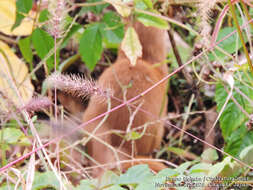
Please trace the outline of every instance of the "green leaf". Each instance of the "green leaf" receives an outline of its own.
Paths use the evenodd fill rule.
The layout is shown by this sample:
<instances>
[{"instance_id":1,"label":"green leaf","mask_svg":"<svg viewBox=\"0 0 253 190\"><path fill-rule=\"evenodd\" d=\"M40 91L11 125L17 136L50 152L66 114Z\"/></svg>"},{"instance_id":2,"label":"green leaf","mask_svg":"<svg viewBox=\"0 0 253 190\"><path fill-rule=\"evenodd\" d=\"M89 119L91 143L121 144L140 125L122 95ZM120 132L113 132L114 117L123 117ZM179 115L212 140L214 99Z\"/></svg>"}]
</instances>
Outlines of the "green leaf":
<instances>
[{"instance_id":1,"label":"green leaf","mask_svg":"<svg viewBox=\"0 0 253 190\"><path fill-rule=\"evenodd\" d=\"M132 140L136 140L142 137L143 135L142 134L135 131L134 131L127 133L127 137L126 135L127 139L126 137L127 141Z\"/></svg>"},{"instance_id":2,"label":"green leaf","mask_svg":"<svg viewBox=\"0 0 253 190\"><path fill-rule=\"evenodd\" d=\"M0 139L1 141L2 132L3 134L3 139L5 143L10 144L18 144L16 143L20 140L19 139L23 137L24 135L21 130L14 128L3 128L5 129L1 129L0 132Z\"/></svg>"},{"instance_id":3,"label":"green leaf","mask_svg":"<svg viewBox=\"0 0 253 190\"><path fill-rule=\"evenodd\" d=\"M135 7L139 9L145 10L148 9L152 9L153 8L153 4L151 0L134 0Z\"/></svg>"},{"instance_id":4,"label":"green leaf","mask_svg":"<svg viewBox=\"0 0 253 190\"><path fill-rule=\"evenodd\" d=\"M61 45L61 48L64 48L68 43L72 36L76 34L78 31L78 30L82 28L82 26L78 24L74 24L71 28L66 36L63 41Z\"/></svg>"},{"instance_id":5,"label":"green leaf","mask_svg":"<svg viewBox=\"0 0 253 190\"><path fill-rule=\"evenodd\" d=\"M154 178L154 182L161 183L165 183L167 179L170 179L168 178L172 179L178 175L180 174L176 171L170 168L165 168L167 169L164 169L160 171L159 172Z\"/></svg>"},{"instance_id":6,"label":"green leaf","mask_svg":"<svg viewBox=\"0 0 253 190\"><path fill-rule=\"evenodd\" d=\"M12 119L8 121L4 126L5 127L12 127L17 128L19 126L18 122L14 119Z\"/></svg>"},{"instance_id":7,"label":"green leaf","mask_svg":"<svg viewBox=\"0 0 253 190\"><path fill-rule=\"evenodd\" d=\"M202 161L203 159L206 163L206 161L211 162L215 161L219 158L216 150L211 148L209 148L205 150L201 155Z\"/></svg>"},{"instance_id":8,"label":"green leaf","mask_svg":"<svg viewBox=\"0 0 253 190\"><path fill-rule=\"evenodd\" d=\"M218 46L230 54L234 53L235 52L242 47L242 43L241 42L237 36L236 34L234 35L233 35L219 43L219 45ZM220 29L216 42L218 42L224 38L226 36L235 30L237 29L233 27L226 27L222 29ZM218 50L216 48L214 51L217 56L222 59L226 57L226 55ZM211 53L208 55L210 60L213 61L216 59L212 53ZM244 39L246 39L245 37Z\"/></svg>"},{"instance_id":9,"label":"green leaf","mask_svg":"<svg viewBox=\"0 0 253 190\"><path fill-rule=\"evenodd\" d=\"M45 58L45 57L54 46L54 41L52 37L46 32L45 31L38 28L34 30L32 34L32 42L35 49L38 55L41 59ZM53 54L52 56L48 58L46 62L47 62L48 69L51 70L54 66L54 59Z\"/></svg>"},{"instance_id":10,"label":"green leaf","mask_svg":"<svg viewBox=\"0 0 253 190\"><path fill-rule=\"evenodd\" d=\"M48 20L49 12L47 9L45 9L41 11L39 17L39 22L44 22Z\"/></svg>"},{"instance_id":11,"label":"green leaf","mask_svg":"<svg viewBox=\"0 0 253 190\"><path fill-rule=\"evenodd\" d=\"M147 180L153 177L153 175L150 170L148 166L149 165L137 165L128 169L126 173L120 176L118 183L119 184L138 184L143 181L146 180Z\"/></svg>"},{"instance_id":12,"label":"green leaf","mask_svg":"<svg viewBox=\"0 0 253 190\"><path fill-rule=\"evenodd\" d=\"M150 183L152 182L147 181L145 182L143 182L138 185L135 189L136 190L148 190L146 189L151 190L157 190L156 186L155 185L155 184Z\"/></svg>"},{"instance_id":13,"label":"green leaf","mask_svg":"<svg viewBox=\"0 0 253 190\"><path fill-rule=\"evenodd\" d=\"M230 158L228 157L226 158L221 162L219 162L211 167L209 171L208 177L214 177L218 176L229 162L231 162Z\"/></svg>"},{"instance_id":14,"label":"green leaf","mask_svg":"<svg viewBox=\"0 0 253 190\"><path fill-rule=\"evenodd\" d=\"M175 179L175 178L178 174L175 170L168 168L161 170L159 173L152 177L148 178L147 179L146 181L142 181L137 187L136 190L147 190L145 189L152 190L157 190L159 186L160 187L163 187L164 184L168 182L168 179Z\"/></svg>"},{"instance_id":15,"label":"green leaf","mask_svg":"<svg viewBox=\"0 0 253 190\"><path fill-rule=\"evenodd\" d=\"M175 169L178 173L183 174L187 169L189 167L192 165L192 162L188 162L190 161L186 162L182 164Z\"/></svg>"},{"instance_id":16,"label":"green leaf","mask_svg":"<svg viewBox=\"0 0 253 190\"><path fill-rule=\"evenodd\" d=\"M19 40L18 44L22 54L24 58L28 63L32 63L33 57L31 46L31 37L29 36L25 38Z\"/></svg>"},{"instance_id":17,"label":"green leaf","mask_svg":"<svg viewBox=\"0 0 253 190\"><path fill-rule=\"evenodd\" d=\"M231 133L243 123L246 117L232 100L229 100L229 101L220 118L220 123L222 131L223 136L226 140L231 134ZM221 83L220 83L216 85L216 87L215 100L217 104L217 111L220 111L225 102L226 99L228 95L226 91ZM236 92L237 96L236 100L240 100L240 106L243 102L242 103L243 98L241 97Z\"/></svg>"},{"instance_id":18,"label":"green leaf","mask_svg":"<svg viewBox=\"0 0 253 190\"><path fill-rule=\"evenodd\" d=\"M241 125L240 127L234 130L231 134L226 140L226 142L225 151L230 154L234 156L237 156L239 152L240 148L242 144L243 139L246 135L247 131L245 125Z\"/></svg>"},{"instance_id":19,"label":"green leaf","mask_svg":"<svg viewBox=\"0 0 253 190\"><path fill-rule=\"evenodd\" d=\"M148 8L152 9L153 8L153 4L151 0L143 0L143 1L147 6Z\"/></svg>"},{"instance_id":20,"label":"green leaf","mask_svg":"<svg viewBox=\"0 0 253 190\"><path fill-rule=\"evenodd\" d=\"M80 42L79 52L83 61L84 61L87 67L91 70L92 70L95 68L96 64L101 57L102 51L102 36L100 30L100 24L98 23L94 23L96 24L89 25L82 35Z\"/></svg>"},{"instance_id":21,"label":"green leaf","mask_svg":"<svg viewBox=\"0 0 253 190\"><path fill-rule=\"evenodd\" d=\"M168 29L169 27L168 22L160 18L153 16L142 13L136 13L137 17L137 21L138 20L146 26L151 26L156 27L162 29Z\"/></svg>"},{"instance_id":22,"label":"green leaf","mask_svg":"<svg viewBox=\"0 0 253 190\"><path fill-rule=\"evenodd\" d=\"M221 126L223 137L224 137L226 141L232 133L243 124L244 124L247 119L247 117L238 107L232 100L229 100L219 120ZM216 85L216 87L215 100L217 104L217 110L220 111L228 95L226 91L221 83L220 83ZM241 95L237 92L233 90L233 96L244 110L249 113L253 112L253 108L249 102ZM242 83L237 80L235 82L235 87L239 88L241 92L243 92L248 98L253 99L253 91L249 87ZM242 74L242 80L243 80L250 86L251 86L250 82L248 80L245 75L246 74Z\"/></svg>"},{"instance_id":23,"label":"green leaf","mask_svg":"<svg viewBox=\"0 0 253 190\"><path fill-rule=\"evenodd\" d=\"M102 33L105 43L110 47L117 47L117 46L122 40L124 36L124 26L121 22L120 17L113 12L111 11L104 14L103 20L102 20L104 25L102 25Z\"/></svg>"},{"instance_id":24,"label":"green leaf","mask_svg":"<svg viewBox=\"0 0 253 190\"><path fill-rule=\"evenodd\" d=\"M194 165L189 169L189 173L191 174L198 173L208 174L210 169L212 166L211 164L204 163L200 163L195 165Z\"/></svg>"},{"instance_id":25,"label":"green leaf","mask_svg":"<svg viewBox=\"0 0 253 190\"><path fill-rule=\"evenodd\" d=\"M253 163L253 158L252 160L253 156L253 144L251 144L251 145L243 149L241 153L240 152L240 157L243 162L250 165Z\"/></svg>"},{"instance_id":26,"label":"green leaf","mask_svg":"<svg viewBox=\"0 0 253 190\"><path fill-rule=\"evenodd\" d=\"M210 170L209 174L206 176L211 177L221 176L228 177L234 177L239 174L241 168L240 164L239 166L236 162L233 162L231 157L226 157L223 161L216 164L211 167Z\"/></svg>"},{"instance_id":27,"label":"green leaf","mask_svg":"<svg viewBox=\"0 0 253 190\"><path fill-rule=\"evenodd\" d=\"M100 14L103 10L105 8L110 5L107 3L105 3L105 4L93 6L86 7L82 7L81 12L80 10L80 14L87 13L89 11L93 12L95 14ZM85 2L90 3L102 2L102 0L88 0Z\"/></svg>"},{"instance_id":28,"label":"green leaf","mask_svg":"<svg viewBox=\"0 0 253 190\"><path fill-rule=\"evenodd\" d=\"M244 124L241 126L232 133L231 136L227 139L227 143L225 147L225 151L230 154L234 156L238 156L241 151L246 147L252 144L253 144L253 132L248 132L246 127Z\"/></svg>"},{"instance_id":29,"label":"green leaf","mask_svg":"<svg viewBox=\"0 0 253 190\"><path fill-rule=\"evenodd\" d=\"M80 182L80 186L79 184L76 188L73 189L76 190L96 190L96 189L95 185L90 181L92 180L81 180Z\"/></svg>"},{"instance_id":30,"label":"green leaf","mask_svg":"<svg viewBox=\"0 0 253 190\"><path fill-rule=\"evenodd\" d=\"M184 44L183 38L181 42L180 41L176 43L176 46L178 50L178 52L182 60L182 62L186 62L192 54L192 48L186 44ZM170 58L171 67L175 69L179 67L177 60L172 49L173 48L170 48L168 53L168 57Z\"/></svg>"},{"instance_id":31,"label":"green leaf","mask_svg":"<svg viewBox=\"0 0 253 190\"><path fill-rule=\"evenodd\" d=\"M114 185L108 188L105 188L105 190L125 190L125 188L123 188L118 185Z\"/></svg>"},{"instance_id":32,"label":"green leaf","mask_svg":"<svg viewBox=\"0 0 253 190\"><path fill-rule=\"evenodd\" d=\"M248 132L245 124L248 119L246 115L240 110L243 109L250 114L253 112L253 107L248 101L248 100L239 93L234 90L233 92L233 96L240 105L241 109L231 100L229 100L219 120L222 133L226 143L225 146L225 151L235 156L238 156L241 150L247 146L253 143L253 132ZM234 78L240 78L245 82L243 83L237 80L235 82L235 86L250 99L253 99L253 91L250 87L252 83L249 81L253 79L251 74L247 72L247 76L241 72L237 72ZM220 111L227 97L227 93L222 84L220 83L216 85L216 89L215 100L217 104L217 110ZM247 78L250 77L251 79Z\"/></svg>"},{"instance_id":33,"label":"green leaf","mask_svg":"<svg viewBox=\"0 0 253 190\"><path fill-rule=\"evenodd\" d=\"M175 147L167 147L167 149L166 147L167 151L172 152L180 156L184 156L182 157L187 156L196 157L193 153L187 152L187 150Z\"/></svg>"},{"instance_id":34,"label":"green leaf","mask_svg":"<svg viewBox=\"0 0 253 190\"><path fill-rule=\"evenodd\" d=\"M109 170L107 170L103 175L101 179L100 180L100 187L102 187L101 189L104 187L112 185L117 183L117 182L119 178L119 176L118 176L113 172Z\"/></svg>"},{"instance_id":35,"label":"green leaf","mask_svg":"<svg viewBox=\"0 0 253 190\"><path fill-rule=\"evenodd\" d=\"M121 47L127 57L130 61L130 63L134 66L136 64L137 58L142 56L142 47L137 34L134 28L133 27L129 27L126 32L124 38L122 42Z\"/></svg>"},{"instance_id":36,"label":"green leaf","mask_svg":"<svg viewBox=\"0 0 253 190\"><path fill-rule=\"evenodd\" d=\"M34 190L40 190L44 188L48 188L52 187L50 188L60 189L60 185L58 180L54 173L50 171L49 171L42 173L37 172L36 171L35 176L32 188Z\"/></svg>"},{"instance_id":37,"label":"green leaf","mask_svg":"<svg viewBox=\"0 0 253 190\"><path fill-rule=\"evenodd\" d=\"M17 144L23 146L31 146L32 145L30 139L26 136L24 136L20 138Z\"/></svg>"},{"instance_id":38,"label":"green leaf","mask_svg":"<svg viewBox=\"0 0 253 190\"><path fill-rule=\"evenodd\" d=\"M15 185L11 185L9 184L7 185L1 185L0 190L6 190L15 189ZM20 188L18 189L20 190Z\"/></svg>"},{"instance_id":39,"label":"green leaf","mask_svg":"<svg viewBox=\"0 0 253 190\"><path fill-rule=\"evenodd\" d=\"M32 8L32 5L33 1L31 0L17 0L16 3L16 20L13 26L12 25L12 30L13 30L20 25L21 21L24 19L24 15L22 14L25 14L29 12Z\"/></svg>"}]
</instances>

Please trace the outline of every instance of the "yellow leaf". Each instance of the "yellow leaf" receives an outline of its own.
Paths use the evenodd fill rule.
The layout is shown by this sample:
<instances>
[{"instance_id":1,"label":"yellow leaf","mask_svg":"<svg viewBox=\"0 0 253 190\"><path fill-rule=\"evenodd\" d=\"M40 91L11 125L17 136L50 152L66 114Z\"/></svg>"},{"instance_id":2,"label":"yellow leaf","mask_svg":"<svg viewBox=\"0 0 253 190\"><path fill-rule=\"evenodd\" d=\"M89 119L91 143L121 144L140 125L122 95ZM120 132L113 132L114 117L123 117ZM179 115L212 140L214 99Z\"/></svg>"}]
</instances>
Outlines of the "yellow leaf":
<instances>
[{"instance_id":1,"label":"yellow leaf","mask_svg":"<svg viewBox=\"0 0 253 190\"><path fill-rule=\"evenodd\" d=\"M129 27L127 30L121 45L121 49L122 49L132 65L135 66L137 58L142 56L142 47L137 34L134 28L133 27Z\"/></svg>"},{"instance_id":2,"label":"yellow leaf","mask_svg":"<svg viewBox=\"0 0 253 190\"><path fill-rule=\"evenodd\" d=\"M16 1L14 0L0 0L0 32L2 32L7 35L17 35L15 36L24 35L30 35L32 32L33 24L33 20L35 15L34 12L30 11L29 15L25 18L22 21L20 25L12 31L11 30L12 27L15 22L16 18Z\"/></svg>"},{"instance_id":3,"label":"yellow leaf","mask_svg":"<svg viewBox=\"0 0 253 190\"><path fill-rule=\"evenodd\" d=\"M26 103L31 99L33 94L34 88L29 77L27 77L28 73L28 69L26 65L18 58L6 44L1 41L0 42L0 92L18 107L23 106L22 102L23 103ZM7 101L0 96L0 109L6 111L8 110L8 105Z\"/></svg>"},{"instance_id":4,"label":"yellow leaf","mask_svg":"<svg viewBox=\"0 0 253 190\"><path fill-rule=\"evenodd\" d=\"M125 4L124 6L124 1L120 0L110 0L109 3L111 3L119 14L124 17L128 17L130 15L131 11L131 9ZM128 2L127 0L126 2Z\"/></svg>"}]
</instances>

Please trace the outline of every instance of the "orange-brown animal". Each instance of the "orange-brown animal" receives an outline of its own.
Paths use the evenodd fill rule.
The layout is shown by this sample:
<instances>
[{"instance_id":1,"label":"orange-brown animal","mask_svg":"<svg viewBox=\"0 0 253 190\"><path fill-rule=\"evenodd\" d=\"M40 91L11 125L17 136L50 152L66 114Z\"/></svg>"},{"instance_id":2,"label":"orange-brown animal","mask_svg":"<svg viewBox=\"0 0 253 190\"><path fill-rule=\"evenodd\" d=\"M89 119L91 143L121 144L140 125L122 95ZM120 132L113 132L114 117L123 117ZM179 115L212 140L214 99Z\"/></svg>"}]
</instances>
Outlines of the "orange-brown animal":
<instances>
[{"instance_id":1,"label":"orange-brown animal","mask_svg":"<svg viewBox=\"0 0 253 190\"><path fill-rule=\"evenodd\" d=\"M115 148L116 152L118 150L118 156L120 160L130 160L126 155L131 155L135 158L148 158L152 152L160 147L164 131L164 122L155 122L147 127L144 135L140 139L133 141L127 141L112 131L118 130L126 132L120 135L125 135L131 118L134 118L130 130L156 120L166 115L167 98L164 107L162 102L166 94L166 82L164 82L133 103L135 107L125 106L111 113L99 129L93 134L97 137L91 139L86 146L89 154L97 163L106 165L117 162L117 158L114 151L107 146L108 144ZM128 100L136 96L160 80L168 74L168 69L166 64L162 64L166 58L168 47L167 31L151 27L146 27L142 24L137 22L133 25L138 35L142 46L142 57L138 59L136 65L132 66L122 50L119 50L118 56L116 62L103 72L97 83L102 86L109 86L114 91L113 96L124 101L123 91L122 87L128 86L125 97ZM89 104L83 116L83 123L107 111L107 101L101 102L95 96L90 99ZM92 133L102 119L100 119L84 127L87 132ZM157 171L165 167L162 163L142 162L149 164L150 168ZM102 174L104 169L116 167L116 165L109 167L102 166L93 170L93 175L98 176ZM123 103L111 98L111 108ZM125 169L131 165L129 163L120 165L121 169ZM136 115L132 115L137 106L141 106ZM141 111L142 110L152 113L153 117ZM136 130L140 133L145 129L143 128ZM92 160L90 165L96 165ZM130 115L129 107L133 111ZM96 138L101 139L106 145ZM119 153L120 151L126 154Z\"/></svg>"}]
</instances>

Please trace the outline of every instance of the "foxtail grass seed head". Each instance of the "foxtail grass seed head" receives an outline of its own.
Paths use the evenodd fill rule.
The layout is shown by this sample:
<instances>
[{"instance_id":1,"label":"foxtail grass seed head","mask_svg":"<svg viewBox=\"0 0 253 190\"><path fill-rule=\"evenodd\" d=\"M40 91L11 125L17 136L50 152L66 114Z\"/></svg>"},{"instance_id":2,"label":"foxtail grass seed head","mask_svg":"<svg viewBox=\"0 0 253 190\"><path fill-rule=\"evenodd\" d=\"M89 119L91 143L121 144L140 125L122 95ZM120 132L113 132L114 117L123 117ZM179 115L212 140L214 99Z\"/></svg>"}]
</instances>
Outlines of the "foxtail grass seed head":
<instances>
[{"instance_id":1,"label":"foxtail grass seed head","mask_svg":"<svg viewBox=\"0 0 253 190\"><path fill-rule=\"evenodd\" d=\"M33 111L37 111L50 106L52 103L49 98L45 97L36 97L38 98L34 98L29 101L26 105L21 108L18 109L22 111L23 110L30 112Z\"/></svg>"},{"instance_id":2,"label":"foxtail grass seed head","mask_svg":"<svg viewBox=\"0 0 253 190\"><path fill-rule=\"evenodd\" d=\"M63 34L65 29L66 24L67 10L67 4L65 0L48 0L48 10L50 15L49 17L49 21L47 27L48 32L56 38L58 38L62 37Z\"/></svg>"},{"instance_id":3,"label":"foxtail grass seed head","mask_svg":"<svg viewBox=\"0 0 253 190\"><path fill-rule=\"evenodd\" d=\"M83 99L92 95L108 99L107 98L111 96L112 96L112 91L109 89L105 89L100 86L93 81L91 80L86 79L80 76L74 75L64 75L56 72L52 74L46 79L45 84L47 88L57 88L57 89L62 91L75 97L81 98Z\"/></svg>"},{"instance_id":4,"label":"foxtail grass seed head","mask_svg":"<svg viewBox=\"0 0 253 190\"><path fill-rule=\"evenodd\" d=\"M220 1L221 0L201 0L199 3L199 12L201 20L199 24L200 29L201 31L200 33L203 39L202 40L202 44L205 45L209 45L210 39L210 35L211 29L210 22L212 13L212 9L216 6L214 5Z\"/></svg>"}]
</instances>

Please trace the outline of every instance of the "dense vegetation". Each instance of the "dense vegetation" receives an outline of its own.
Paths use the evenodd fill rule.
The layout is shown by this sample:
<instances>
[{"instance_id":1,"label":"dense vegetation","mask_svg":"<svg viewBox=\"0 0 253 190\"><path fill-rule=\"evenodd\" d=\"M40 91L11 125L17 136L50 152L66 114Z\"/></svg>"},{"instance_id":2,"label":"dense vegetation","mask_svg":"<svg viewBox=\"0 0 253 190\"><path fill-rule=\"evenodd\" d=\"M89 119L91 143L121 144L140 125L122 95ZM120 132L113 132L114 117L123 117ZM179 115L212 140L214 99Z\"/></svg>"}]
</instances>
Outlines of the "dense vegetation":
<instances>
[{"instance_id":1,"label":"dense vegetation","mask_svg":"<svg viewBox=\"0 0 253 190\"><path fill-rule=\"evenodd\" d=\"M29 0L0 0L0 7L0 148L0 190L15 189L97 189L115 190L132 189L140 190L165 189L171 187L178 189L202 189L208 186L224 188L252 189L253 183L253 65L252 61L253 51L252 39L253 31L253 4L247 0L173 0L161 0L157 1L147 0L122 1L118 0L89 0L85 2L66 0L33 1ZM162 147L153 154L154 158L165 163L169 167L155 174L145 165L136 165L123 174L107 171L100 180L90 178L87 162L78 163L69 155L73 149L80 151L83 157L88 156L78 148L85 141L76 138L81 121L63 108L60 103L55 101L58 93L45 81L54 72L80 75L74 79L82 81L82 77L97 79L103 71L115 61L119 45L123 39L128 42L124 44L128 50L129 58L133 64L141 48L133 32L124 32L124 18L133 18L146 25L168 30L171 45L166 62L170 70L168 92L168 117ZM86 107L90 94L85 94L86 98L79 101ZM132 133L129 140L138 139L142 134ZM96 85L93 80L88 85Z\"/></svg>"}]
</instances>

